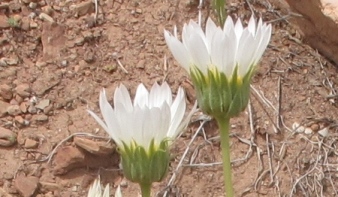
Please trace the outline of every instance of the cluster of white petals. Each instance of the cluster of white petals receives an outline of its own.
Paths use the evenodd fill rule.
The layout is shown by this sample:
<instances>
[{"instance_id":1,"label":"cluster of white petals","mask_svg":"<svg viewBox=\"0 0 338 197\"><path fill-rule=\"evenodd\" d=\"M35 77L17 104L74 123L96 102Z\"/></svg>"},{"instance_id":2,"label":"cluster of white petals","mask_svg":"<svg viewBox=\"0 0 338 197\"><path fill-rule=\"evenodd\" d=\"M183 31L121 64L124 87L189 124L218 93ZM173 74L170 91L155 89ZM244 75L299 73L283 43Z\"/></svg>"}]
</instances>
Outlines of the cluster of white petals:
<instances>
[{"instance_id":1,"label":"cluster of white petals","mask_svg":"<svg viewBox=\"0 0 338 197\"><path fill-rule=\"evenodd\" d=\"M96 179L89 189L87 197L107 197L111 196L109 194L109 185L106 185L105 189L104 187L104 192L103 190L99 179Z\"/></svg>"},{"instance_id":2,"label":"cluster of white petals","mask_svg":"<svg viewBox=\"0 0 338 197\"><path fill-rule=\"evenodd\" d=\"M176 60L189 72L191 66L195 66L206 74L207 70L212 67L216 67L221 72L225 73L227 77L231 77L236 66L238 66L238 75L242 77L248 72L251 67L256 65L260 59L268 44L271 36L271 25L269 24L263 23L261 18L257 23L253 15L249 21L248 26L244 28L240 19L235 24L231 17L227 17L223 29L215 25L215 24L210 18L207 20L205 33L202 29L200 25L193 21L190 21L189 24L185 24L182 31L182 42L178 39L176 26L173 35L167 31L164 32L165 39L168 46Z\"/></svg>"},{"instance_id":3,"label":"cluster of white petals","mask_svg":"<svg viewBox=\"0 0 338 197\"><path fill-rule=\"evenodd\" d=\"M115 91L114 96L114 107L111 106L107 100L105 90L101 90L99 102L100 108L104 121L101 120L96 114L89 110L89 112L95 119L109 134L119 147L123 147L123 143L129 146L131 142L135 142L139 145L145 148L148 148L152 139L157 145L165 139L172 139L176 138L182 128L182 120L184 116L186 108L185 95L183 89L179 88L177 95L174 101L172 98L172 92L168 84L165 81L162 85L154 84L149 93L143 84L139 84L133 103L127 89L124 85L120 85Z\"/></svg>"}]
</instances>

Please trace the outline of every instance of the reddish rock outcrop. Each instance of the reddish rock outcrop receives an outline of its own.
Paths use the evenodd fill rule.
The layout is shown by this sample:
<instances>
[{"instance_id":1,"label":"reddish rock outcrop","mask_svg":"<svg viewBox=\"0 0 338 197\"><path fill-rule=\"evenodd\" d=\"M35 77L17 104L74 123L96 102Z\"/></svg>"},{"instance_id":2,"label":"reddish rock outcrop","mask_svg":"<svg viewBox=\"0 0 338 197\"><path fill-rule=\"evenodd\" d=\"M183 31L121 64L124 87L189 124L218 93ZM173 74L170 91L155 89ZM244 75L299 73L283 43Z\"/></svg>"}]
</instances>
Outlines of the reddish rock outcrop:
<instances>
[{"instance_id":1,"label":"reddish rock outcrop","mask_svg":"<svg viewBox=\"0 0 338 197\"><path fill-rule=\"evenodd\" d=\"M290 6L293 11L303 16L293 18L296 22L302 33L303 33L304 41L316 49L325 56L329 59L334 62L338 65L338 38L337 34L338 30L338 0L286 0Z\"/></svg>"}]
</instances>

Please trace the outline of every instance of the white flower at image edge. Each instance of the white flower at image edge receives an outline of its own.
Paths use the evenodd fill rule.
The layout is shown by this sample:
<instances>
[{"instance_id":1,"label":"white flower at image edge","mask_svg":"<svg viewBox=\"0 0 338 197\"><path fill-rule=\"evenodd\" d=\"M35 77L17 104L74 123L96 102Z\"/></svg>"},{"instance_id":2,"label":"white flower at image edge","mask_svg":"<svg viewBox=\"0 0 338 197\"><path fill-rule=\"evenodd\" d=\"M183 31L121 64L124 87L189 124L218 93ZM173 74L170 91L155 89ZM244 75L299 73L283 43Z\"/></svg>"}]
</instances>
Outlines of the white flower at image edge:
<instances>
[{"instance_id":1,"label":"white flower at image edge","mask_svg":"<svg viewBox=\"0 0 338 197\"><path fill-rule=\"evenodd\" d=\"M172 99L172 93L170 88L165 81L162 85L154 84L149 93L143 84L139 84L133 103L130 97L128 90L124 85L120 85L115 91L114 96L114 107L111 106L107 100L105 90L101 90L99 103L104 122L94 113L88 110L89 112L95 119L108 133L121 149L124 143L129 146L132 142L147 149L153 139L156 145L158 145L165 139L175 139L182 129L186 121L182 121L186 110L185 95L183 89L180 87L174 102Z\"/></svg>"},{"instance_id":2,"label":"white flower at image edge","mask_svg":"<svg viewBox=\"0 0 338 197\"><path fill-rule=\"evenodd\" d=\"M109 185L107 184L103 191L100 181L100 179L96 179L92 185L90 186L87 197L109 197Z\"/></svg>"},{"instance_id":3,"label":"white flower at image edge","mask_svg":"<svg viewBox=\"0 0 338 197\"><path fill-rule=\"evenodd\" d=\"M236 66L238 66L238 76L243 77L249 71L252 66L256 66L267 46L271 36L271 25L264 24L260 18L257 24L253 15L249 21L248 25L245 29L239 19L235 24L231 17L227 17L223 29L215 25L215 24L210 18L207 20L205 34L198 23L191 20L189 24L185 24L182 31L182 42L178 39L176 26L174 29L174 35L173 35L167 31L164 31L165 40L170 50L177 61L190 73L190 66L195 66L206 75L208 69L216 67L219 72L224 72L228 79L231 77Z\"/></svg>"}]
</instances>

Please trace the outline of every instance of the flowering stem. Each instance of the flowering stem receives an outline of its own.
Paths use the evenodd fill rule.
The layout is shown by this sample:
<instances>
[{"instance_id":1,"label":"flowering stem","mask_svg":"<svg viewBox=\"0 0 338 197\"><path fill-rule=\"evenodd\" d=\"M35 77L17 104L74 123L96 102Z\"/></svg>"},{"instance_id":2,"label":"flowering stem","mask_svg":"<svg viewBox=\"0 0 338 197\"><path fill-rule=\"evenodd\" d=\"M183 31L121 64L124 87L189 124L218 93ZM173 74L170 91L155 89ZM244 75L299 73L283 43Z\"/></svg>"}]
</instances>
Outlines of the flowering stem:
<instances>
[{"instance_id":1,"label":"flowering stem","mask_svg":"<svg viewBox=\"0 0 338 197\"><path fill-rule=\"evenodd\" d=\"M230 124L230 120L229 116L224 118L220 118L216 119L219 127L220 128L221 146L222 151L223 169L224 177L224 181L227 197L233 197L234 195L232 184L232 179L230 153L230 145L229 140L230 142L229 136Z\"/></svg>"},{"instance_id":2,"label":"flowering stem","mask_svg":"<svg viewBox=\"0 0 338 197\"><path fill-rule=\"evenodd\" d=\"M151 183L149 184L147 183L143 184L145 183L140 183L141 193L142 193L142 197L150 197L151 191Z\"/></svg>"},{"instance_id":3,"label":"flowering stem","mask_svg":"<svg viewBox=\"0 0 338 197\"><path fill-rule=\"evenodd\" d=\"M213 0L214 8L216 13L218 17L219 22L221 27L223 27L226 17L227 13L226 12L226 8L225 6L226 0Z\"/></svg>"}]
</instances>

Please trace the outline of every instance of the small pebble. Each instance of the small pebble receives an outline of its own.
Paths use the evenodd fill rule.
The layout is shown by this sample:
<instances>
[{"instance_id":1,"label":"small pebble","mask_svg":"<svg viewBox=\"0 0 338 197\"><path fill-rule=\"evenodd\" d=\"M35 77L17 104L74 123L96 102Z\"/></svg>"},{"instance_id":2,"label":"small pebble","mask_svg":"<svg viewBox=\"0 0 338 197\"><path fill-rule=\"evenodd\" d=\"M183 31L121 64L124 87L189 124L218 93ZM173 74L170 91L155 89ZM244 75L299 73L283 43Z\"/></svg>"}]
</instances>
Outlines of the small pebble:
<instances>
[{"instance_id":1,"label":"small pebble","mask_svg":"<svg viewBox=\"0 0 338 197\"><path fill-rule=\"evenodd\" d=\"M328 135L328 131L329 131L327 127L326 127L322 129L317 132L323 137L327 137Z\"/></svg>"},{"instance_id":2,"label":"small pebble","mask_svg":"<svg viewBox=\"0 0 338 197\"><path fill-rule=\"evenodd\" d=\"M37 5L38 4L34 2L30 2L29 4L29 8L34 9L36 9Z\"/></svg>"},{"instance_id":3,"label":"small pebble","mask_svg":"<svg viewBox=\"0 0 338 197\"><path fill-rule=\"evenodd\" d=\"M29 138L25 140L25 142L24 147L29 149L34 148L36 148L38 146L38 142L32 139Z\"/></svg>"},{"instance_id":4,"label":"small pebble","mask_svg":"<svg viewBox=\"0 0 338 197\"><path fill-rule=\"evenodd\" d=\"M67 60L63 60L62 62L61 60L61 65L62 67L66 67L68 64Z\"/></svg>"},{"instance_id":5,"label":"small pebble","mask_svg":"<svg viewBox=\"0 0 338 197\"><path fill-rule=\"evenodd\" d=\"M314 133L312 132L314 131L310 128L305 128L304 133L309 135L310 134Z\"/></svg>"},{"instance_id":6,"label":"small pebble","mask_svg":"<svg viewBox=\"0 0 338 197\"><path fill-rule=\"evenodd\" d=\"M52 17L45 13L40 13L39 18L42 20L48 21L52 23L54 23L54 21Z\"/></svg>"},{"instance_id":7,"label":"small pebble","mask_svg":"<svg viewBox=\"0 0 338 197\"><path fill-rule=\"evenodd\" d=\"M292 128L295 132L300 133L304 132L305 131L305 127L302 126L301 127L299 123L295 122L294 124L293 122Z\"/></svg>"},{"instance_id":8,"label":"small pebble","mask_svg":"<svg viewBox=\"0 0 338 197\"><path fill-rule=\"evenodd\" d=\"M319 129L320 128L318 124L314 123L316 124L312 124L311 127L311 129L315 132L317 132Z\"/></svg>"}]
</instances>

